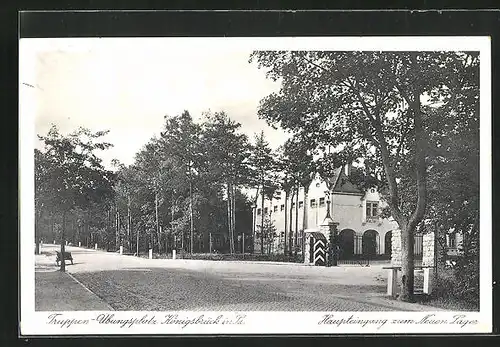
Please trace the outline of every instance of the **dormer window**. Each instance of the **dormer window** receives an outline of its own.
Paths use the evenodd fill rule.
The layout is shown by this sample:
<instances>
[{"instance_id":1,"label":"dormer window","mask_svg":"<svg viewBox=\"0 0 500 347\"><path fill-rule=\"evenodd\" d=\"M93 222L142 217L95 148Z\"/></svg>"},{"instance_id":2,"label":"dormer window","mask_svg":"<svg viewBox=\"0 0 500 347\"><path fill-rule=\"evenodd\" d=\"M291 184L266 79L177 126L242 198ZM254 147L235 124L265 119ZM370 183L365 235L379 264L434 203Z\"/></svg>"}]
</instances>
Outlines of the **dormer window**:
<instances>
[{"instance_id":1,"label":"dormer window","mask_svg":"<svg viewBox=\"0 0 500 347\"><path fill-rule=\"evenodd\" d=\"M378 217L378 202L368 201L366 203L366 215L367 219L371 218L375 218Z\"/></svg>"}]
</instances>

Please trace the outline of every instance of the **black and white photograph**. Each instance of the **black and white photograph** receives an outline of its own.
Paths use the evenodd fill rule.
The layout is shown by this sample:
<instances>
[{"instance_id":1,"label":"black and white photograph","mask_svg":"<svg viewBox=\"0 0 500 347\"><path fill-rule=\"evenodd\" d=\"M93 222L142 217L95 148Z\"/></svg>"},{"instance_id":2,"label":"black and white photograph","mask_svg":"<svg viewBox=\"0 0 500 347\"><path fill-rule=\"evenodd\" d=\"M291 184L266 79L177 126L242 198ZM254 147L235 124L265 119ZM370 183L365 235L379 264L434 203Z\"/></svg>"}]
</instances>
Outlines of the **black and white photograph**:
<instances>
[{"instance_id":1,"label":"black and white photograph","mask_svg":"<svg viewBox=\"0 0 500 347\"><path fill-rule=\"evenodd\" d=\"M478 332L491 330L491 197L488 185L491 175L490 40L483 37L162 38L90 38L24 39L20 40L21 240L22 311L26 330L40 334L91 333L277 333L428 332Z\"/></svg>"}]
</instances>

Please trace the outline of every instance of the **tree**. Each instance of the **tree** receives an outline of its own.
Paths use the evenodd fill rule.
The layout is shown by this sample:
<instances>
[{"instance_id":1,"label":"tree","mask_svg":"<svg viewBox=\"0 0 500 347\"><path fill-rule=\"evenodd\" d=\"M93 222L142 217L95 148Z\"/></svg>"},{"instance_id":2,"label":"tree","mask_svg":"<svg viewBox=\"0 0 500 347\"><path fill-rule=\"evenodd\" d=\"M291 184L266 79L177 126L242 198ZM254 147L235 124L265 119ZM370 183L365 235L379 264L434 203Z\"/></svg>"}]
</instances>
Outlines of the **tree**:
<instances>
[{"instance_id":1,"label":"tree","mask_svg":"<svg viewBox=\"0 0 500 347\"><path fill-rule=\"evenodd\" d=\"M267 246L267 250L268 254L270 254L272 245L273 245L277 229L276 228L274 223L271 218L271 215L267 215L264 220L264 222L263 226L259 226L262 237Z\"/></svg>"},{"instance_id":2,"label":"tree","mask_svg":"<svg viewBox=\"0 0 500 347\"><path fill-rule=\"evenodd\" d=\"M193 253L194 239L194 222L193 199L193 183L198 173L196 163L201 160L200 142L201 128L199 125L194 123L192 118L188 111L184 111L180 116L168 118L166 115L164 127L161 137L165 148L169 145L169 151L173 158L184 170L185 177L187 181L189 189L189 219L190 241L190 253ZM184 235L181 240L184 241Z\"/></svg>"},{"instance_id":3,"label":"tree","mask_svg":"<svg viewBox=\"0 0 500 347\"><path fill-rule=\"evenodd\" d=\"M274 171L275 165L272 154L272 151L264 135L263 130L261 133L255 135L255 142L250 159L251 164L256 174L257 179L255 183L261 190L261 224L260 226L262 231L264 227L264 209L265 195L264 191L266 187L270 187L275 184L269 179L269 175ZM263 235L261 232L260 246L262 255L264 252Z\"/></svg>"},{"instance_id":4,"label":"tree","mask_svg":"<svg viewBox=\"0 0 500 347\"><path fill-rule=\"evenodd\" d=\"M447 105L452 101L454 92L462 87L459 82L468 72L466 67L471 65L469 55L449 52L346 52L259 51L252 54L251 60L257 60L260 68L266 69L268 78L281 81L281 90L268 96L260 103L259 116L274 124L298 133L307 141L319 148L330 146L340 152L347 150L355 152L358 156L372 159L373 168L379 168L376 178L384 195L392 216L398 224L402 234L402 265L401 300L409 301L413 299L414 270L413 259L413 235L417 226L425 216L427 204L427 173L428 137L425 132L426 123L432 115L426 109L433 107L436 113L442 116ZM411 170L415 179L413 190L415 198L403 210L397 174L402 165L412 163Z\"/></svg>"},{"instance_id":5,"label":"tree","mask_svg":"<svg viewBox=\"0 0 500 347\"><path fill-rule=\"evenodd\" d=\"M287 152L283 145L278 149L279 151L278 158L276 163L277 167L277 172L282 173L279 181L281 190L285 192L284 217L284 227L285 231L284 244L284 254L288 254L291 255L292 251L292 210L288 208L288 202L290 198L293 202L294 195L292 194L293 190L297 183L296 181L297 179L296 174L291 166L290 160L287 156ZM287 248L287 235L289 235L289 242ZM288 220L288 216L290 216L290 221ZM290 225L288 228L288 223Z\"/></svg>"},{"instance_id":6,"label":"tree","mask_svg":"<svg viewBox=\"0 0 500 347\"><path fill-rule=\"evenodd\" d=\"M35 156L35 160L40 160L35 164L37 181L37 189L34 191L41 195L35 197L39 208L49 205L53 211L62 215L61 247L61 271L65 271L65 262L64 255L66 239L65 235L67 227L67 215L77 207L85 208L96 202L102 201L112 196L112 191L114 175L103 167L101 160L94 152L98 150L105 150L112 145L100 139L108 132L100 131L94 133L87 129L80 128L75 132L67 136L61 135L56 127L52 126L47 135L38 137L44 144L44 150Z\"/></svg>"},{"instance_id":7,"label":"tree","mask_svg":"<svg viewBox=\"0 0 500 347\"><path fill-rule=\"evenodd\" d=\"M285 142L284 147L288 157L288 161L290 168L296 174L296 181L304 190L304 200L302 234L308 227L308 208L307 208L309 188L316 174L315 161L314 163L312 152L314 151L308 146L308 142L299 137L295 136ZM296 239L298 235L298 229L296 232Z\"/></svg>"},{"instance_id":8,"label":"tree","mask_svg":"<svg viewBox=\"0 0 500 347\"><path fill-rule=\"evenodd\" d=\"M205 156L205 163L208 164L205 172L209 172L211 182L225 182L227 207L227 215L230 252L235 253L236 205L236 193L239 186L249 184L250 170L248 161L250 156L250 147L247 137L239 131L241 124L231 120L226 113L223 112L205 113L206 121L203 125L203 144Z\"/></svg>"}]
</instances>

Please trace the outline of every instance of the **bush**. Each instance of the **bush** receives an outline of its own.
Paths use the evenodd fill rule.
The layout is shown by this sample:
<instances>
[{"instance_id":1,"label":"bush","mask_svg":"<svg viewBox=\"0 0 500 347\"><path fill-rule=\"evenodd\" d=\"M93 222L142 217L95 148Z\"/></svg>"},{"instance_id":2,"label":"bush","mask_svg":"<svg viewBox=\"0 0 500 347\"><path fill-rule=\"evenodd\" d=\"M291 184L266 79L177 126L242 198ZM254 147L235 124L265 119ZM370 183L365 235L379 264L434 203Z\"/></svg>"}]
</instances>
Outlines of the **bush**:
<instances>
[{"instance_id":1,"label":"bush","mask_svg":"<svg viewBox=\"0 0 500 347\"><path fill-rule=\"evenodd\" d=\"M454 268L438 272L438 280L432 297L439 298L460 302L464 306L474 309L479 309L479 270L472 270L476 266L471 262L467 262L464 258L456 263L458 264Z\"/></svg>"},{"instance_id":2,"label":"bush","mask_svg":"<svg viewBox=\"0 0 500 347\"><path fill-rule=\"evenodd\" d=\"M479 264L478 257L464 256L457 260L457 262L453 269L456 284L453 288L452 292L454 296L468 303L479 305Z\"/></svg>"},{"instance_id":3,"label":"bush","mask_svg":"<svg viewBox=\"0 0 500 347\"><path fill-rule=\"evenodd\" d=\"M239 253L235 254L224 254L216 253L212 254L202 253L196 253L192 254L186 253L182 255L178 252L178 259L183 259L214 260L239 261L259 261L282 262L286 262L301 263L302 261L301 256L291 256L280 254L243 254Z\"/></svg>"}]
</instances>

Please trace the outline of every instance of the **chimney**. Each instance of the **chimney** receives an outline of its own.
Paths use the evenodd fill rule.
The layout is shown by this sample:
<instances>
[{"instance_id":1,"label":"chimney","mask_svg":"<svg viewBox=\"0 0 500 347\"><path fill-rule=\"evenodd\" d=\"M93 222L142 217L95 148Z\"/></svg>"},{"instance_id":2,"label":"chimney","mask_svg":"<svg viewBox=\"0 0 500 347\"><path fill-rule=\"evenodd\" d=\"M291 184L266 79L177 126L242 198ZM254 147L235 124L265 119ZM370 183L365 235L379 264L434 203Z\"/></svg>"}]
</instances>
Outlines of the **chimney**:
<instances>
[{"instance_id":1,"label":"chimney","mask_svg":"<svg viewBox=\"0 0 500 347\"><path fill-rule=\"evenodd\" d=\"M351 163L350 163L346 165L345 168L345 175L349 177L351 173L352 165Z\"/></svg>"}]
</instances>

